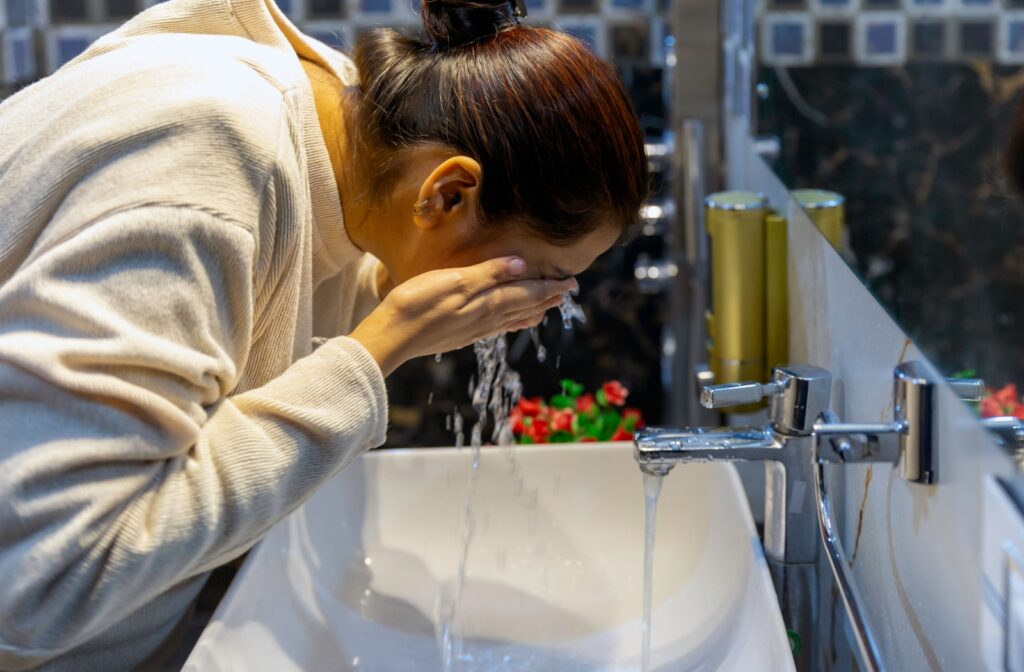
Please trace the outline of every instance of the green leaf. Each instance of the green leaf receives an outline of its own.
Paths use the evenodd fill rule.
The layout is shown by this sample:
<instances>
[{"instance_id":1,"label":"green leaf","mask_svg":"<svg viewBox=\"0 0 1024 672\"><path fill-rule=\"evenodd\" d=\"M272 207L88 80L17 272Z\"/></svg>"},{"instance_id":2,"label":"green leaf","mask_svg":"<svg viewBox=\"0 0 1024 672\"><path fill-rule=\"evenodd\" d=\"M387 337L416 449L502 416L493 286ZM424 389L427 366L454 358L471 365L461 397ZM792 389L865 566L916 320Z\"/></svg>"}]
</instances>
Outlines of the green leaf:
<instances>
[{"instance_id":1,"label":"green leaf","mask_svg":"<svg viewBox=\"0 0 1024 672\"><path fill-rule=\"evenodd\" d=\"M571 432L560 430L551 434L547 440L551 443L569 443L574 442L575 438Z\"/></svg>"},{"instance_id":2,"label":"green leaf","mask_svg":"<svg viewBox=\"0 0 1024 672\"><path fill-rule=\"evenodd\" d=\"M952 377L955 379L976 378L977 376L977 369L968 369L958 372L954 373Z\"/></svg>"},{"instance_id":3,"label":"green leaf","mask_svg":"<svg viewBox=\"0 0 1024 672\"><path fill-rule=\"evenodd\" d=\"M582 394L584 387L583 385L571 379L566 378L561 380L560 383L564 394L575 399Z\"/></svg>"},{"instance_id":4,"label":"green leaf","mask_svg":"<svg viewBox=\"0 0 1024 672\"><path fill-rule=\"evenodd\" d=\"M621 416L613 410L602 412L600 419L600 436L602 441L608 441L615 433L621 422Z\"/></svg>"},{"instance_id":5,"label":"green leaf","mask_svg":"<svg viewBox=\"0 0 1024 672\"><path fill-rule=\"evenodd\" d=\"M606 396L603 389L599 389L595 395L595 399L598 405L602 407L607 407L609 404Z\"/></svg>"},{"instance_id":6,"label":"green leaf","mask_svg":"<svg viewBox=\"0 0 1024 672\"><path fill-rule=\"evenodd\" d=\"M524 417L522 421L524 426L524 428L528 428L532 426L534 419L533 417L527 416L525 417Z\"/></svg>"},{"instance_id":7,"label":"green leaf","mask_svg":"<svg viewBox=\"0 0 1024 672\"><path fill-rule=\"evenodd\" d=\"M571 397L564 395L556 395L551 398L551 407L558 409L575 408L575 401Z\"/></svg>"},{"instance_id":8,"label":"green leaf","mask_svg":"<svg viewBox=\"0 0 1024 672\"><path fill-rule=\"evenodd\" d=\"M535 444L534 440L530 436L524 435L519 437L518 444Z\"/></svg>"},{"instance_id":9,"label":"green leaf","mask_svg":"<svg viewBox=\"0 0 1024 672\"><path fill-rule=\"evenodd\" d=\"M634 432L637 424L638 420L635 416L631 416L633 417L626 418L623 424L624 429L629 432Z\"/></svg>"}]
</instances>

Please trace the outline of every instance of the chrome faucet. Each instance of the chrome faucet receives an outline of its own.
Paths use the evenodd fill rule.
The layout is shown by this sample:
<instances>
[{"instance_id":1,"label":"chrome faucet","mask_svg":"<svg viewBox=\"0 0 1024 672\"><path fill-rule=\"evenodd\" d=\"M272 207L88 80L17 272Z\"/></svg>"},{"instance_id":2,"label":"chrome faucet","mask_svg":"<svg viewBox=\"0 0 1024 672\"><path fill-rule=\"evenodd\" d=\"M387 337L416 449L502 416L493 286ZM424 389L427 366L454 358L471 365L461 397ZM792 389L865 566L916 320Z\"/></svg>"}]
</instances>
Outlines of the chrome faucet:
<instances>
[{"instance_id":1,"label":"chrome faucet","mask_svg":"<svg viewBox=\"0 0 1024 672\"><path fill-rule=\"evenodd\" d=\"M769 384L743 383L705 387L701 395L701 404L710 410L749 404L768 398L770 423L767 427L710 429L700 428L677 430L651 428L638 432L635 438L635 456L641 468L650 473L667 474L675 464L714 460L743 461L764 461L766 466L764 546L799 671L813 669L814 625L817 621L817 592L818 527L813 503L814 425L829 407L832 379L830 372L817 367L794 365L776 369Z\"/></svg>"},{"instance_id":2,"label":"chrome faucet","mask_svg":"<svg viewBox=\"0 0 1024 672\"><path fill-rule=\"evenodd\" d=\"M665 475L677 464L707 461L765 461L766 467L764 547L799 671L817 669L816 628L819 605L817 574L819 539L823 542L830 567L849 617L864 670L884 670L878 648L868 624L838 536L833 531L823 465L862 462L888 462L895 465L900 476L910 482L930 484L937 480L936 456L933 450L934 386L922 364L910 361L895 370L893 423L842 424L829 409L833 376L828 371L814 366L794 365L774 369L770 383L743 383L705 387L700 398L703 406L712 409L751 404L768 397L769 425L761 428L694 428L678 430L651 428L638 432L635 438L635 458L644 472Z\"/></svg>"}]
</instances>

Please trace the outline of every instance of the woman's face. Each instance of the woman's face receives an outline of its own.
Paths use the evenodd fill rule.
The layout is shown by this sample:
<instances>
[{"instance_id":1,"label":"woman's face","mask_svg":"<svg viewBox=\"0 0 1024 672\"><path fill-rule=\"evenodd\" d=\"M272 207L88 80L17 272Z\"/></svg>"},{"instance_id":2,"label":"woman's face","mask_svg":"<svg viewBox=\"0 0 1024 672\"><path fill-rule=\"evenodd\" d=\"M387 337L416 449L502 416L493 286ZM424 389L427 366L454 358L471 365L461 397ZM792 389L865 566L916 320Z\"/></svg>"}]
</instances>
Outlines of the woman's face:
<instances>
[{"instance_id":1,"label":"woman's face","mask_svg":"<svg viewBox=\"0 0 1024 672\"><path fill-rule=\"evenodd\" d=\"M532 232L524 225L514 222L480 222L478 203L482 174L479 164L466 156L446 157L439 164L437 155L425 155L423 165L406 173L391 195L390 224L380 224L391 232L390 241L381 255L371 249L385 264L393 281L398 284L427 271L468 266L502 256L518 256L526 260L528 278L564 279L583 272L618 240L621 232L617 225L607 224L569 244L555 245Z\"/></svg>"}]
</instances>

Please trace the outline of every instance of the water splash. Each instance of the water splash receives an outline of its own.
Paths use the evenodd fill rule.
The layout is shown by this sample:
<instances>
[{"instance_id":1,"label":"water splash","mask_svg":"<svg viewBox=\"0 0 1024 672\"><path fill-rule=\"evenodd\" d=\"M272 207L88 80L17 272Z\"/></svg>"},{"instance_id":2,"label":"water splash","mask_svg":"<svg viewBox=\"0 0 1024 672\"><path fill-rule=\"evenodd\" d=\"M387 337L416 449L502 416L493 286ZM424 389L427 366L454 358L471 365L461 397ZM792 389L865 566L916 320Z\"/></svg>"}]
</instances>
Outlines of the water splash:
<instances>
[{"instance_id":1,"label":"water splash","mask_svg":"<svg viewBox=\"0 0 1024 672\"><path fill-rule=\"evenodd\" d=\"M434 359L436 363L441 363L442 361L442 353L439 353L435 354Z\"/></svg>"},{"instance_id":2,"label":"water splash","mask_svg":"<svg viewBox=\"0 0 1024 672\"><path fill-rule=\"evenodd\" d=\"M476 523L473 504L479 472L484 429L489 420L492 425L492 441L502 446L514 446L514 437L508 417L512 408L518 401L522 392L522 384L519 375L507 364L507 342L503 334L477 342L474 346L478 367L476 384L470 383L472 406L477 416L471 431L472 460L466 490L462 544L456 582L446 584L438 594L435 607L438 627L437 637L444 671L451 672L462 657L463 639L458 632L457 614L465 584L469 550L476 532ZM464 438L462 434L462 417L456 413L454 423L457 433L457 446L461 447Z\"/></svg>"},{"instance_id":3,"label":"water splash","mask_svg":"<svg viewBox=\"0 0 1024 672\"><path fill-rule=\"evenodd\" d=\"M581 306L575 301L573 297L578 294L578 290L563 291L562 298L562 302L559 306L564 328L566 330L571 330L573 319L583 324L587 323L586 316Z\"/></svg>"},{"instance_id":4,"label":"water splash","mask_svg":"<svg viewBox=\"0 0 1024 672\"><path fill-rule=\"evenodd\" d=\"M537 356L537 361L540 363L544 363L546 359L546 349L541 343L538 329L532 326L529 330L530 335L536 350Z\"/></svg>"}]
</instances>

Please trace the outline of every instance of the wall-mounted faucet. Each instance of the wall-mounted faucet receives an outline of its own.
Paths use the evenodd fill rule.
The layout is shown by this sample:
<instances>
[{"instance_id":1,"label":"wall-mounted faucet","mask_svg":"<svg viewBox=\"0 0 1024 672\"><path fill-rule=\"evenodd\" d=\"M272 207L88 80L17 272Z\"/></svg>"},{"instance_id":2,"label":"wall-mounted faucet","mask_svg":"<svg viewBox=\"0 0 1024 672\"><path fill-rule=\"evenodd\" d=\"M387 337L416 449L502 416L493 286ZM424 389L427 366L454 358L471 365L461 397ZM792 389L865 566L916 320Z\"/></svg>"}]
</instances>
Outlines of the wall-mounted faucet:
<instances>
[{"instance_id":1,"label":"wall-mounted faucet","mask_svg":"<svg viewBox=\"0 0 1024 672\"><path fill-rule=\"evenodd\" d=\"M839 539L832 529L829 500L823 470L823 463L888 462L896 465L900 476L913 483L934 483L938 473L933 441L934 387L923 366L913 362L899 366L895 373L893 422L876 424L843 424L829 410L833 377L828 371L814 366L794 365L774 369L770 383L741 383L704 387L701 404L711 409L746 405L769 398L769 426L758 428L735 428L645 429L635 436L635 456L641 469L664 476L677 464L713 460L766 462L766 477L764 547L791 641L806 643L793 649L798 671L816 669L816 639L814 629L820 604L816 569L820 537L851 622L864 669L884 670Z\"/></svg>"}]
</instances>

